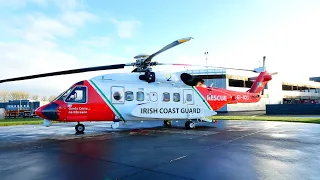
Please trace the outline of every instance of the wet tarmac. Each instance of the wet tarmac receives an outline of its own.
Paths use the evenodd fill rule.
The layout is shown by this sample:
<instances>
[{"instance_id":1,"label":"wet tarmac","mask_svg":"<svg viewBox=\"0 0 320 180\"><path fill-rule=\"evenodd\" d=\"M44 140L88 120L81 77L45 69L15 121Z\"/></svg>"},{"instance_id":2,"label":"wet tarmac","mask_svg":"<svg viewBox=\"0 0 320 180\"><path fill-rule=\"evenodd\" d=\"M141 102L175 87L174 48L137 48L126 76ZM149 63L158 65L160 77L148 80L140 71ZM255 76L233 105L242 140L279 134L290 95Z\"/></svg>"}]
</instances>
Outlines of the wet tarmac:
<instances>
[{"instance_id":1,"label":"wet tarmac","mask_svg":"<svg viewBox=\"0 0 320 180\"><path fill-rule=\"evenodd\" d=\"M277 122L237 121L220 121L215 124L208 123L198 124L196 130L184 130L184 121L174 122L172 128L162 128L163 121L148 123L128 123L116 131L112 131L109 125L103 122L99 123L86 123L86 133L81 135L75 135L74 124L70 123L62 124L54 124L50 127L44 127L40 125L30 125L10 127L0 127L0 180L20 179L29 180L74 179L78 180L87 179L93 180L122 179L198 179L202 180L209 179L291 179L320 179L320 125L312 124ZM142 130L137 128L143 126Z\"/></svg>"}]
</instances>

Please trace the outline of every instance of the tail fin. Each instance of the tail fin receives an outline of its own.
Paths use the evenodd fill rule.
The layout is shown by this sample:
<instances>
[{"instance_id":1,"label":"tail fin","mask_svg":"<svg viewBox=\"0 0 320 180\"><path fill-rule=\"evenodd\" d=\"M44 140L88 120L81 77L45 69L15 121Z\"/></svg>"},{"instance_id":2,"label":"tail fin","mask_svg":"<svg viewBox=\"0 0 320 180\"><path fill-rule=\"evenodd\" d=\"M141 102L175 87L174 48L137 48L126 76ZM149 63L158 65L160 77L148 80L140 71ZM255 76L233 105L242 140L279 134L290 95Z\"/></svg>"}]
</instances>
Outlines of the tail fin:
<instances>
[{"instance_id":1,"label":"tail fin","mask_svg":"<svg viewBox=\"0 0 320 180\"><path fill-rule=\"evenodd\" d=\"M252 93L261 93L264 88L268 82L269 81L273 78L272 77L268 72L264 71L261 71L263 72L260 72L259 76L253 78L255 79L255 80L252 86L247 92Z\"/></svg>"}]
</instances>

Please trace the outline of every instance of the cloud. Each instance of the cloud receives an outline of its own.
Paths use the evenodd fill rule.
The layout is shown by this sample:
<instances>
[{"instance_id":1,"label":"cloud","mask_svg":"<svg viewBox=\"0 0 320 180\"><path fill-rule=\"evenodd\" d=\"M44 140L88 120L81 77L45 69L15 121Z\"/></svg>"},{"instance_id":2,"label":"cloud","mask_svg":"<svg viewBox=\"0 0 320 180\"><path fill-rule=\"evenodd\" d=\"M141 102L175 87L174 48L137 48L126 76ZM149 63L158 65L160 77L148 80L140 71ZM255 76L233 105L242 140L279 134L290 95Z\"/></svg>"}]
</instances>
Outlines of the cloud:
<instances>
[{"instance_id":1,"label":"cloud","mask_svg":"<svg viewBox=\"0 0 320 180\"><path fill-rule=\"evenodd\" d=\"M137 28L143 24L139 21L135 20L125 20L121 21L114 18L110 18L109 21L113 23L115 26L117 30L117 33L120 38L130 38L134 35Z\"/></svg>"},{"instance_id":2,"label":"cloud","mask_svg":"<svg viewBox=\"0 0 320 180\"><path fill-rule=\"evenodd\" d=\"M111 39L107 36L82 36L75 38L81 28L87 28L86 25L91 22L99 22L98 16L86 10L84 6L76 1L66 1L64 4L59 1L52 0L34 1L30 0L24 1L15 1L5 5L9 8L22 8L28 3L41 3L41 7L35 12L20 13L0 20L0 24L3 27L0 31L0 63L0 79L4 79L43 73L96 66L103 64L112 59L119 62L124 60L114 56L106 54L94 52L90 47L106 47L110 45ZM29 80L10 82L0 84L0 89L10 91L26 91L32 94L45 95L57 95L69 87L76 82L92 77L105 72L101 71L93 72L42 78ZM58 14L45 14L45 10L40 9L50 5L58 6ZM79 52L91 52L88 56L94 54L93 58L94 62L79 56ZM66 49L73 48L73 53L68 52ZM0 6L4 5L4 2L0 1ZM69 44L75 44L75 46L69 46ZM108 71L104 73L115 72L113 71Z\"/></svg>"},{"instance_id":3,"label":"cloud","mask_svg":"<svg viewBox=\"0 0 320 180\"><path fill-rule=\"evenodd\" d=\"M51 1L62 10L66 11L80 9L84 9L86 6L82 0L62 0L64 1L58 0L48 0L46 1ZM43 0L45 1L47 0Z\"/></svg>"},{"instance_id":4,"label":"cloud","mask_svg":"<svg viewBox=\"0 0 320 180\"><path fill-rule=\"evenodd\" d=\"M90 39L86 40L81 40L80 43L86 45L97 47L108 47L111 42L111 38L109 37L91 37Z\"/></svg>"},{"instance_id":5,"label":"cloud","mask_svg":"<svg viewBox=\"0 0 320 180\"><path fill-rule=\"evenodd\" d=\"M124 48L124 52L129 55L129 56L133 58L135 56L139 54L141 54L141 52L138 52L137 48L133 46L125 46Z\"/></svg>"},{"instance_id":6,"label":"cloud","mask_svg":"<svg viewBox=\"0 0 320 180\"><path fill-rule=\"evenodd\" d=\"M29 75L49 72L68 69L73 68L80 67L79 61L73 56L59 51L54 48L50 47L43 47L35 46L30 43L0 43L0 62L4 62L1 66L1 73L0 75L1 79L24 76ZM0 85L0 89L23 90L28 91L32 93L40 89L43 91L42 94L54 94L62 88L69 86L71 79L58 77L57 78L43 78L32 80L21 81L5 83Z\"/></svg>"},{"instance_id":7,"label":"cloud","mask_svg":"<svg viewBox=\"0 0 320 180\"><path fill-rule=\"evenodd\" d=\"M64 21L70 24L71 25L79 26L83 26L87 21L92 21L96 22L100 19L98 17L91 13L83 11L78 11L72 12L74 11L67 11L69 12L65 12L62 16L63 21Z\"/></svg>"},{"instance_id":8,"label":"cloud","mask_svg":"<svg viewBox=\"0 0 320 180\"><path fill-rule=\"evenodd\" d=\"M49 18L43 15L28 15L27 18L27 23L30 25L25 30L24 38L29 41L53 40L54 40L59 36L65 37L66 36L70 36L74 35L75 31L76 30L66 24L64 24L60 21L56 19Z\"/></svg>"}]
</instances>

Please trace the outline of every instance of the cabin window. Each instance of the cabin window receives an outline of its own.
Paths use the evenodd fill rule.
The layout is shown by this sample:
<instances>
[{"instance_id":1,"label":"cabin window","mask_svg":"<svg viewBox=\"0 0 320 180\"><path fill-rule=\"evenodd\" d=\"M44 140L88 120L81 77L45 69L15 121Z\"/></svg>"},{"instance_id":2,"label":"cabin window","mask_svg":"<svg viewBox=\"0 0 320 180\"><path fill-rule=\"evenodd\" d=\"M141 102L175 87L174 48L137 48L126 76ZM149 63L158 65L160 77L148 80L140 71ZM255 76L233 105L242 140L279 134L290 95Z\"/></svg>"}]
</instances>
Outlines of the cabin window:
<instances>
[{"instance_id":1,"label":"cabin window","mask_svg":"<svg viewBox=\"0 0 320 180\"><path fill-rule=\"evenodd\" d=\"M74 88L71 93L67 96L66 101L67 102L82 103L86 103L87 95L87 88L83 86L78 86Z\"/></svg>"},{"instance_id":2,"label":"cabin window","mask_svg":"<svg viewBox=\"0 0 320 180\"><path fill-rule=\"evenodd\" d=\"M187 101L190 102L192 101L192 95L191 94L187 94L186 97Z\"/></svg>"},{"instance_id":3,"label":"cabin window","mask_svg":"<svg viewBox=\"0 0 320 180\"><path fill-rule=\"evenodd\" d=\"M113 98L118 101L122 98L122 94L120 92L116 91L115 93L114 91Z\"/></svg>"},{"instance_id":4,"label":"cabin window","mask_svg":"<svg viewBox=\"0 0 320 180\"><path fill-rule=\"evenodd\" d=\"M137 101L144 101L144 92L138 91L137 94Z\"/></svg>"},{"instance_id":5,"label":"cabin window","mask_svg":"<svg viewBox=\"0 0 320 180\"><path fill-rule=\"evenodd\" d=\"M166 102L170 101L170 94L168 92L164 92L163 95L163 101Z\"/></svg>"},{"instance_id":6,"label":"cabin window","mask_svg":"<svg viewBox=\"0 0 320 180\"><path fill-rule=\"evenodd\" d=\"M178 93L173 93L173 101L175 102L179 102L180 100L180 94Z\"/></svg>"},{"instance_id":7,"label":"cabin window","mask_svg":"<svg viewBox=\"0 0 320 180\"><path fill-rule=\"evenodd\" d=\"M126 101L133 101L134 97L134 95L132 91L126 91L125 96Z\"/></svg>"}]
</instances>

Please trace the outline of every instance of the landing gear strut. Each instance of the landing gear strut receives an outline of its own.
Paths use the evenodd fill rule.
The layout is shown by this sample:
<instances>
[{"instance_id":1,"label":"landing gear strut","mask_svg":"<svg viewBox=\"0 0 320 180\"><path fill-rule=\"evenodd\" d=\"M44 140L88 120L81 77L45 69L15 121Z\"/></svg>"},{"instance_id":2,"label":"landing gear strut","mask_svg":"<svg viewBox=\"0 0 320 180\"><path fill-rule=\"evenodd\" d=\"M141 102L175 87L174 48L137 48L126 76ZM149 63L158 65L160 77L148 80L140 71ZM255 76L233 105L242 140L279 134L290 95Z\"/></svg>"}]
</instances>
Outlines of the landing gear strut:
<instances>
[{"instance_id":1,"label":"landing gear strut","mask_svg":"<svg viewBox=\"0 0 320 180\"><path fill-rule=\"evenodd\" d=\"M172 121L170 120L164 120L164 126L169 127L171 127L172 123Z\"/></svg>"},{"instance_id":2,"label":"landing gear strut","mask_svg":"<svg viewBox=\"0 0 320 180\"><path fill-rule=\"evenodd\" d=\"M111 128L114 129L115 129L119 128L120 124L120 122L119 121L115 121L113 122L115 123L111 124Z\"/></svg>"},{"instance_id":3,"label":"landing gear strut","mask_svg":"<svg viewBox=\"0 0 320 180\"><path fill-rule=\"evenodd\" d=\"M190 120L188 120L187 122L186 120L185 127L187 129L194 129L196 125L195 122L194 122Z\"/></svg>"},{"instance_id":4,"label":"landing gear strut","mask_svg":"<svg viewBox=\"0 0 320 180\"><path fill-rule=\"evenodd\" d=\"M85 129L85 127L82 123L81 125L78 121L78 123L75 127L75 129L77 132L78 133L83 133Z\"/></svg>"}]
</instances>

